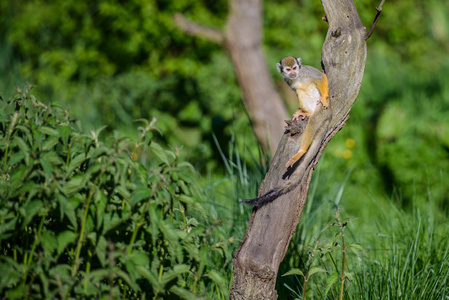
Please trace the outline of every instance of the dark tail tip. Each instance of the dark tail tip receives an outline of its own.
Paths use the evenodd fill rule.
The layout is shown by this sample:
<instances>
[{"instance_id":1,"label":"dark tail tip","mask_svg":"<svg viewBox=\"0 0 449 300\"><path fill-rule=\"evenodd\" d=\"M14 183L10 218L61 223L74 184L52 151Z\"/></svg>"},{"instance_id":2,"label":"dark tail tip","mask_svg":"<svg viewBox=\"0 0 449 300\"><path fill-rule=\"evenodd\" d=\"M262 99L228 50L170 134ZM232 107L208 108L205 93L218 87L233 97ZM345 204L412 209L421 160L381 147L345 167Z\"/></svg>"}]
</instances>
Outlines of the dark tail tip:
<instances>
[{"instance_id":1,"label":"dark tail tip","mask_svg":"<svg viewBox=\"0 0 449 300\"><path fill-rule=\"evenodd\" d=\"M282 190L274 189L272 190L271 190L267 193L259 197L252 199L243 200L242 202L246 204L252 205L255 207L259 208L273 201L281 195L282 195Z\"/></svg>"}]
</instances>

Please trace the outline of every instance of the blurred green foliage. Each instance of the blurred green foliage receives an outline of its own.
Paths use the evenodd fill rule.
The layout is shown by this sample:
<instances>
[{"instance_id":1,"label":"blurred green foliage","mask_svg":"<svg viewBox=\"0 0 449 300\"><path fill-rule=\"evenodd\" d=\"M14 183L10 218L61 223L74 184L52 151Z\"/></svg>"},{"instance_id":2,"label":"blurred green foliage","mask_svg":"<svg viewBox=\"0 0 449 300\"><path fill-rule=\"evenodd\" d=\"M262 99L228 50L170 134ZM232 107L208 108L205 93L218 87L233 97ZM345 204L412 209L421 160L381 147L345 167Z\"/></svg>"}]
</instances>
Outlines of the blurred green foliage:
<instances>
[{"instance_id":1,"label":"blurred green foliage","mask_svg":"<svg viewBox=\"0 0 449 300\"><path fill-rule=\"evenodd\" d=\"M1 107L1 245L2 249L1 270L9 273L0 279L1 297L19 298L24 291L48 298L70 294L97 297L110 295L131 298L160 291L159 296L225 296L229 287L231 255L236 246L231 236L242 237L249 211L237 199L254 197L269 160L260 152L244 107L231 62L222 48L206 40L187 36L175 27L172 16L179 11L192 21L223 29L228 11L227 1L198 0L98 1L23 1L3 0L0 5L0 95L18 105ZM345 127L329 144L314 176L308 204L280 273L302 265L307 257L303 245L311 245L336 205L344 208L345 214L359 217L358 228L362 236L351 230L351 240L358 242L369 252L370 260L365 265L362 257L350 257L358 299L372 295L396 297L408 277L421 290L447 285L447 228L444 224L449 190L446 182L449 166L449 1L387 0L373 35L368 41L368 56L361 91ZM288 54L302 57L304 63L320 68L320 53L327 29L320 1L290 0L264 1L264 49L269 67L280 91L287 100L291 95L275 69L275 63ZM370 27L380 1L355 0L363 25ZM32 91L40 98L60 102L62 106L41 103L24 91L13 93L12 86L21 86L26 81L38 86ZM161 131L145 131L148 122L136 133L137 120L154 118ZM390 203L392 199L415 214L407 215ZM101 186L103 190L85 204L94 186ZM202 176L197 178L183 159L188 159ZM10 131L15 110L20 127ZM322 267L331 269L332 257L321 260ZM102 125L106 139L94 137ZM151 136L152 148L148 147L143 132ZM322 286L322 278L314 285L318 294ZM120 215L121 224L107 223ZM102 175L101 161L110 163ZM289 294L279 282L280 295ZM208 187L199 191L196 180ZM416 291L407 283L407 294ZM80 235L83 241L76 259ZM82 122L73 121L69 115L75 115ZM148 196L153 188L159 192ZM288 107L294 111L296 102Z\"/></svg>"},{"instance_id":2,"label":"blurred green foliage","mask_svg":"<svg viewBox=\"0 0 449 300\"><path fill-rule=\"evenodd\" d=\"M229 246L234 243L234 238L222 234L221 224L206 214L203 197L192 166L179 158L179 149L167 150L153 140L154 134L158 129L155 121L140 120L137 141L119 135L103 138L102 128L86 133L82 130L80 122L72 119L67 110L55 103L46 105L36 99L29 88L18 91L11 99L0 102L0 240L0 267L2 274L0 281L0 297L7 299L73 299L77 298L114 299L196 299L203 297L227 299L231 257Z\"/></svg>"},{"instance_id":3,"label":"blurred green foliage","mask_svg":"<svg viewBox=\"0 0 449 300\"><path fill-rule=\"evenodd\" d=\"M26 80L38 86L36 93L70 105L71 112L83 120L86 127L93 128L107 124L106 131L118 130L124 134L133 135L133 119L157 117L164 135L156 137L160 142L184 147L183 153L203 175L223 171L221 158L211 136L214 132L220 145L226 145L233 136L247 164L252 165L259 149L243 105L231 62L222 48L204 39L190 37L177 30L172 19L174 14L180 12L193 21L223 29L228 11L227 0L209 1L160 0L119 2L109 0L89 1L7 1L0 2L0 26L5 29L0 35L0 65L16 73L15 81L6 75L0 81L0 90L9 91L11 80L18 84ZM368 41L368 56L365 75L360 94L345 128L329 144L323 166L326 170L337 169L340 174L349 167L353 170L346 189L348 205L357 209L359 201L367 195L388 199L392 196L406 206L413 197L435 198L445 207L449 189L443 182L449 166L449 150L447 113L449 94L447 85L449 70L449 2L437 0L386 1L374 34ZM320 1L264 1L264 50L274 79L281 88L283 84L273 65L282 57L290 54L302 57L304 63L319 67L321 46L328 26L322 19L323 13ZM355 4L364 25L370 27L380 0L356 0ZM329 178L328 184L332 187L336 181Z\"/></svg>"}]
</instances>

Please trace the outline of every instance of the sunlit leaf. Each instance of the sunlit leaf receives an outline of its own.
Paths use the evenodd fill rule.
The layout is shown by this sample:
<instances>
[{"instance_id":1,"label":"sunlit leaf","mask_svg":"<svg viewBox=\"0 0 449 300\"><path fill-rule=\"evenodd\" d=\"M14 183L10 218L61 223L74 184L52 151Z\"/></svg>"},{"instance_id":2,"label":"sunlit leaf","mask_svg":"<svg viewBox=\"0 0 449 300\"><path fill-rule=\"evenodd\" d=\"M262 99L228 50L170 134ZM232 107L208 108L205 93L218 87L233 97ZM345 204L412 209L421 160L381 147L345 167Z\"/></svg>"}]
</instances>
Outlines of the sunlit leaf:
<instances>
[{"instance_id":1,"label":"sunlit leaf","mask_svg":"<svg viewBox=\"0 0 449 300\"><path fill-rule=\"evenodd\" d=\"M51 136L59 137L59 133L56 129L46 126L42 126L38 128L38 131Z\"/></svg>"},{"instance_id":2,"label":"sunlit leaf","mask_svg":"<svg viewBox=\"0 0 449 300\"><path fill-rule=\"evenodd\" d=\"M287 272L282 275L283 276L295 275L299 275L305 277L305 276L301 270L296 268L294 268Z\"/></svg>"},{"instance_id":3,"label":"sunlit leaf","mask_svg":"<svg viewBox=\"0 0 449 300\"><path fill-rule=\"evenodd\" d=\"M320 273L326 273L327 271L327 270L320 268L315 267L310 269L308 274L309 276L309 277L313 275L313 274Z\"/></svg>"},{"instance_id":4,"label":"sunlit leaf","mask_svg":"<svg viewBox=\"0 0 449 300\"><path fill-rule=\"evenodd\" d=\"M325 293L326 297L328 293L334 284L336 283L339 278L339 274L337 273L333 273L327 278L326 282Z\"/></svg>"}]
</instances>

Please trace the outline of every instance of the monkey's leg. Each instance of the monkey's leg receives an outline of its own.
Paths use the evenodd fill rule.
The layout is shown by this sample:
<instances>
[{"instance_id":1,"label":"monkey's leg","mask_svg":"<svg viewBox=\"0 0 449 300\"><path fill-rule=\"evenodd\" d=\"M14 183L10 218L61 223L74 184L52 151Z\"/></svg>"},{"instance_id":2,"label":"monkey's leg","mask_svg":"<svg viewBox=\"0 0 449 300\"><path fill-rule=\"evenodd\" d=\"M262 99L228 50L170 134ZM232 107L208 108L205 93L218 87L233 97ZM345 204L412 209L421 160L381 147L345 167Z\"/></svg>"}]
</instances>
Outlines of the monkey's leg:
<instances>
[{"instance_id":1,"label":"monkey's leg","mask_svg":"<svg viewBox=\"0 0 449 300\"><path fill-rule=\"evenodd\" d=\"M323 108L327 108L328 107L327 100L329 97L328 81L327 76L324 72L323 75L323 77L321 81L317 83L317 87L319 91L321 96L320 101L322 104Z\"/></svg>"},{"instance_id":2,"label":"monkey's leg","mask_svg":"<svg viewBox=\"0 0 449 300\"><path fill-rule=\"evenodd\" d=\"M318 130L321 123L320 124L319 118L314 118L313 114L309 119L308 123L304 132L301 138L301 139L298 152L292 157L290 159L286 164L285 166L288 168L294 165L306 152L310 146Z\"/></svg>"}]
</instances>

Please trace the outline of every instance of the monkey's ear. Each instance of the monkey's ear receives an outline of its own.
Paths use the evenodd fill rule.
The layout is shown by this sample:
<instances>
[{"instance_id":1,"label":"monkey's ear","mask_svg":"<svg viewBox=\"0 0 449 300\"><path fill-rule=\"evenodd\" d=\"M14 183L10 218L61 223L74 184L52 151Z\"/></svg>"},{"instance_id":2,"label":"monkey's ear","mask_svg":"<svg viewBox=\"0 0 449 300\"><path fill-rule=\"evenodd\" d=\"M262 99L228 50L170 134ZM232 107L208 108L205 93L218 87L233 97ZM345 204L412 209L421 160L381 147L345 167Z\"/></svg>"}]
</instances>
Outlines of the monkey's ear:
<instances>
[{"instance_id":1,"label":"monkey's ear","mask_svg":"<svg viewBox=\"0 0 449 300\"><path fill-rule=\"evenodd\" d=\"M281 73L282 73L282 67L281 63L277 63L276 66L277 70Z\"/></svg>"},{"instance_id":2,"label":"monkey's ear","mask_svg":"<svg viewBox=\"0 0 449 300\"><path fill-rule=\"evenodd\" d=\"M297 61L299 66L301 66L301 62L302 62L301 58L297 57L299 58L296 58Z\"/></svg>"}]
</instances>

